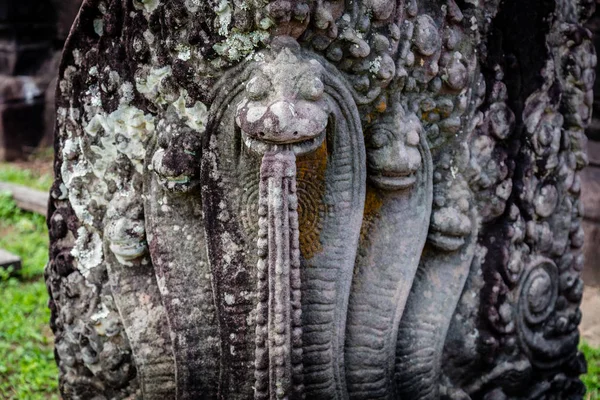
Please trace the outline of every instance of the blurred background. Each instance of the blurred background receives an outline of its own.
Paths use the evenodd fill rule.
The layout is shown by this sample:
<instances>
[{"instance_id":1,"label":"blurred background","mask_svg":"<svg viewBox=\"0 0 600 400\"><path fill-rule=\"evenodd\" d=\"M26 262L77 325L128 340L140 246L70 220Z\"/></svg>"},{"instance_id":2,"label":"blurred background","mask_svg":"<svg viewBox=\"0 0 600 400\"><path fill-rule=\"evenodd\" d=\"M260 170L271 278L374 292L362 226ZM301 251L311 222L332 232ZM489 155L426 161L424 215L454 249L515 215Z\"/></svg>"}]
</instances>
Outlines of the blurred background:
<instances>
[{"instance_id":1,"label":"blurred background","mask_svg":"<svg viewBox=\"0 0 600 400\"><path fill-rule=\"evenodd\" d=\"M43 269L47 260L48 236L45 220L45 210L53 175L52 171L54 116L54 95L61 51L82 0L0 0L0 399L58 399L57 386L57 370L54 360L52 338L49 323L48 297L43 277ZM588 131L589 145L589 166L582 173L582 193L585 210L584 226L586 236L584 279L586 283L582 307L583 312L581 349L588 358L588 373L583 378L588 390L587 399L600 399L600 79L596 83L594 111L595 118ZM600 55L600 6L590 22L588 28L594 33L597 51Z\"/></svg>"},{"instance_id":2,"label":"blurred background","mask_svg":"<svg viewBox=\"0 0 600 400\"><path fill-rule=\"evenodd\" d=\"M45 220L47 194L52 183L52 173L54 114L54 92L62 48L82 0L0 0L0 399L58 399L57 367L54 362L52 336L49 325L48 297L43 277L43 269L48 257L48 236Z\"/></svg>"}]
</instances>

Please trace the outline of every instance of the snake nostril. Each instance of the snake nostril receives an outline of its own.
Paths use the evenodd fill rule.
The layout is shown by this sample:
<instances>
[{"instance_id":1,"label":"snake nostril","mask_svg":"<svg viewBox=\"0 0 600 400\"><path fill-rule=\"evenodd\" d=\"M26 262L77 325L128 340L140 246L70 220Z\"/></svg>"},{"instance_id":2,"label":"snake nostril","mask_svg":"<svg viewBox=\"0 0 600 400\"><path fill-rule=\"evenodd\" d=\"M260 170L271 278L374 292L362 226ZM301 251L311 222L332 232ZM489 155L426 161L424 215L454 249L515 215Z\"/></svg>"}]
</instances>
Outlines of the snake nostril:
<instances>
[{"instance_id":1,"label":"snake nostril","mask_svg":"<svg viewBox=\"0 0 600 400\"><path fill-rule=\"evenodd\" d=\"M264 137L265 136L265 132L261 131L260 133L259 131L259 136Z\"/></svg>"},{"instance_id":2,"label":"snake nostril","mask_svg":"<svg viewBox=\"0 0 600 400\"><path fill-rule=\"evenodd\" d=\"M292 134L296 136L298 135L298 131L296 131Z\"/></svg>"}]
</instances>

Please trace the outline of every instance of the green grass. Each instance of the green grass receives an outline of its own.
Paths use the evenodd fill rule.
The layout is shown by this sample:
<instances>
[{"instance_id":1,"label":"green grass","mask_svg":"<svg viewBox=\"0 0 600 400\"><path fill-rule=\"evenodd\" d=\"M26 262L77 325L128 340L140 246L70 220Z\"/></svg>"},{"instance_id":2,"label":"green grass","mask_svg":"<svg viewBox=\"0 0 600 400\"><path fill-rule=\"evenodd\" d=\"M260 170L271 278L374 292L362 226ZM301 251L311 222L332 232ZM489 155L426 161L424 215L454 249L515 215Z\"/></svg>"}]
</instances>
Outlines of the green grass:
<instances>
[{"instance_id":1,"label":"green grass","mask_svg":"<svg viewBox=\"0 0 600 400\"><path fill-rule=\"evenodd\" d=\"M47 295L44 282L40 279L34 282L24 283L19 281L15 278L10 278L0 284L0 312L2 316L0 323L0 398L17 400L58 399L57 379L58 371L53 356L51 333L48 327L49 315L47 308Z\"/></svg>"},{"instance_id":2,"label":"green grass","mask_svg":"<svg viewBox=\"0 0 600 400\"><path fill-rule=\"evenodd\" d=\"M43 268L47 260L48 250L48 237L45 219L43 216L22 211L15 204L9 194L0 192L0 247L10 252L21 256L22 260L22 268L20 275L24 280L39 279L43 273Z\"/></svg>"},{"instance_id":3,"label":"green grass","mask_svg":"<svg viewBox=\"0 0 600 400\"><path fill-rule=\"evenodd\" d=\"M582 376L582 379L588 390L586 397L587 400L596 400L600 399L600 348L593 348L584 342L580 344L580 349L584 354L588 363L588 371L586 375Z\"/></svg>"},{"instance_id":4,"label":"green grass","mask_svg":"<svg viewBox=\"0 0 600 400\"><path fill-rule=\"evenodd\" d=\"M37 172L20 168L6 163L0 163L0 182L3 182L19 184L27 186L44 191L48 191L52 184L53 178L50 174L41 174Z\"/></svg>"},{"instance_id":5,"label":"green grass","mask_svg":"<svg viewBox=\"0 0 600 400\"><path fill-rule=\"evenodd\" d=\"M12 278L4 271L0 272L0 399L21 400L58 399L57 380L58 372L53 356L52 334L49 328L50 313L47 306L48 296L43 278L43 269L47 261L48 235L44 217L19 210L7 193L0 193L0 247L20 256L22 260L22 270ZM51 183L51 177L34 173L4 164L0 164L0 181L22 184L42 190L48 190Z\"/></svg>"}]
</instances>

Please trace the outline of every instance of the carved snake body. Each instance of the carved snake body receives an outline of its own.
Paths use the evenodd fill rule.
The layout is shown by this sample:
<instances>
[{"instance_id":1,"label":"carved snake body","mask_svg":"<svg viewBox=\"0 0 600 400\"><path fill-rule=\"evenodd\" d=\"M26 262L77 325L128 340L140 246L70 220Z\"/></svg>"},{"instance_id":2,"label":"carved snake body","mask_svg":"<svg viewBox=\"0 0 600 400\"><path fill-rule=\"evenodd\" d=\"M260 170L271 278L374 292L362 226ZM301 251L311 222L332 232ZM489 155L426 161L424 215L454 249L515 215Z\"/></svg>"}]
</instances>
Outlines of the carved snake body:
<instances>
[{"instance_id":1,"label":"carved snake body","mask_svg":"<svg viewBox=\"0 0 600 400\"><path fill-rule=\"evenodd\" d=\"M267 55L266 62L245 69L247 84L231 91L230 98L221 101L235 105L236 112L215 116L203 154L202 193L207 235L213 238L208 245L218 318L220 322L222 358L220 397L237 398L227 388L248 382L246 396L252 395L256 398L343 398L345 383L343 364L344 330L347 305L358 240L364 200L364 144L358 113L344 84L324 70L316 59L303 55L296 43L284 40L279 43L272 43L273 55ZM238 213L236 201L229 193L243 193L237 176L250 170L259 172L259 192L256 213L246 223L222 216L225 211L230 217ZM323 181L314 193L314 182L301 180L296 182L295 159L297 155L299 164L307 163L322 169L320 176ZM256 295L258 302L254 307L251 302L238 305L231 295L241 291ZM312 217L316 218L308 238L296 227ZM313 190L315 203L304 203L308 198L300 193ZM230 237L249 237L248 243L228 242ZM254 362L255 368L254 379L244 374ZM250 314L256 317L250 323L237 316ZM218 100L216 109L225 109L224 104Z\"/></svg>"},{"instance_id":2,"label":"carved snake body","mask_svg":"<svg viewBox=\"0 0 600 400\"><path fill-rule=\"evenodd\" d=\"M410 393L407 398L426 398L422 391L407 391L403 371L411 371L412 365L403 365L403 355L420 349L410 335L444 299L422 297L415 286L426 285L446 268L435 261L420 260L427 235L432 201L432 164L428 146L419 124L396 108L367 134L367 152L356 105L345 81L333 75L323 59L300 49L292 38L276 39L262 61L246 62L227 74L217 83L202 151L201 190L203 217L196 226L205 226L205 231L194 234L196 244L209 250L207 260L190 263L182 259L172 260L169 252L180 258L186 253L164 248L158 233L150 242L172 331L184 333L174 341L180 398L331 399L387 398L397 391ZM437 348L435 356L418 366L435 369L455 302L438 322L422 329L439 332L427 345ZM188 265L185 275L199 278L179 279L169 265ZM168 150L154 157L157 172L163 171ZM199 294L175 301L171 288ZM206 291L212 291L215 307L201 308ZM153 221L162 211L159 205L147 205ZM439 290L439 294L460 293L462 286ZM201 310L191 319L185 313L188 308ZM219 343L219 352L200 343ZM370 183L365 197L367 177L364 165L368 165ZM179 209L177 196L169 196ZM202 329L189 324L201 321ZM149 183L158 190L155 179ZM387 141L377 136L388 135ZM202 360L200 365L189 360Z\"/></svg>"}]
</instances>

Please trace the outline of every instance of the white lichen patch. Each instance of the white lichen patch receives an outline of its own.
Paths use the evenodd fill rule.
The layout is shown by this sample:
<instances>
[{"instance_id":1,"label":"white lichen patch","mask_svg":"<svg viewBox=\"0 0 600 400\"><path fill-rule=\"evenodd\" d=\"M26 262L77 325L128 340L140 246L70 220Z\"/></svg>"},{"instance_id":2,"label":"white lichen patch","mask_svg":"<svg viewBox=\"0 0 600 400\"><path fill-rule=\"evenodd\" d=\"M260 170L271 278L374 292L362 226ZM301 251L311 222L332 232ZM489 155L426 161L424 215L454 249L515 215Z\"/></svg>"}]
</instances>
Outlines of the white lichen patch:
<instances>
[{"instance_id":1,"label":"white lichen patch","mask_svg":"<svg viewBox=\"0 0 600 400\"><path fill-rule=\"evenodd\" d=\"M229 26L231 23L233 13L233 9L227 0L221 0L215 10L217 16L215 20L215 26L218 30L219 34L224 36L228 35L229 31Z\"/></svg>"},{"instance_id":2,"label":"white lichen patch","mask_svg":"<svg viewBox=\"0 0 600 400\"><path fill-rule=\"evenodd\" d=\"M136 89L149 100L157 103L158 104L165 104L166 100L164 99L160 90L160 87L163 80L172 74L171 66L166 66L161 68L145 70L143 69L136 73Z\"/></svg>"},{"instance_id":3,"label":"white lichen patch","mask_svg":"<svg viewBox=\"0 0 600 400\"><path fill-rule=\"evenodd\" d=\"M220 55L230 61L238 61L252 54L257 47L268 39L269 35L266 31L256 31L248 33L241 33L235 32L228 36L226 40L218 43L213 46L214 50Z\"/></svg>"},{"instance_id":4,"label":"white lichen patch","mask_svg":"<svg viewBox=\"0 0 600 400\"><path fill-rule=\"evenodd\" d=\"M86 92L86 96L88 96L90 105L94 107L100 107L102 106L102 102L100 94L100 90L98 86L96 85L91 85Z\"/></svg>"},{"instance_id":5,"label":"white lichen patch","mask_svg":"<svg viewBox=\"0 0 600 400\"><path fill-rule=\"evenodd\" d=\"M97 322L98 321L107 317L110 313L110 312L104 303L100 303L99 308L100 309L90 316L90 319Z\"/></svg>"},{"instance_id":6,"label":"white lichen patch","mask_svg":"<svg viewBox=\"0 0 600 400\"><path fill-rule=\"evenodd\" d=\"M151 358L154 354L157 346L162 347L162 339L158 337L153 336L152 333L157 331L156 325L160 323L165 313L163 305L147 304L140 303L134 307L129 315L131 321L130 328L127 333L130 340L134 343L138 343L138 348L136 356L138 359L145 360ZM149 343L148 339L157 340L157 343Z\"/></svg>"},{"instance_id":7,"label":"white lichen patch","mask_svg":"<svg viewBox=\"0 0 600 400\"><path fill-rule=\"evenodd\" d=\"M71 253L77 261L77 268L85 278L87 277L93 269L97 267L102 263L103 259L102 241L98 233L88 231L88 228L83 226L78 229L76 241Z\"/></svg>"},{"instance_id":8,"label":"white lichen patch","mask_svg":"<svg viewBox=\"0 0 600 400\"><path fill-rule=\"evenodd\" d=\"M146 41L149 45L151 45L153 44L155 40L155 36L154 35L151 31L147 30L143 32L143 36Z\"/></svg>"},{"instance_id":9,"label":"white lichen patch","mask_svg":"<svg viewBox=\"0 0 600 400\"><path fill-rule=\"evenodd\" d=\"M156 10L157 7L159 6L160 2L159 0L133 0L133 4L136 9L143 10L147 13L150 13Z\"/></svg>"},{"instance_id":10,"label":"white lichen patch","mask_svg":"<svg viewBox=\"0 0 600 400\"><path fill-rule=\"evenodd\" d=\"M64 75L64 79L60 80L59 85L61 92L66 93L70 92L72 89L72 83L74 78L77 73L77 69L73 66L69 65L71 66L66 67L63 74Z\"/></svg>"},{"instance_id":11,"label":"white lichen patch","mask_svg":"<svg viewBox=\"0 0 600 400\"><path fill-rule=\"evenodd\" d=\"M186 8L191 12L193 13L197 11L200 5L202 0L186 0L185 3Z\"/></svg>"},{"instance_id":12,"label":"white lichen patch","mask_svg":"<svg viewBox=\"0 0 600 400\"><path fill-rule=\"evenodd\" d=\"M225 303L230 306L235 304L235 296L232 294L226 293L224 296Z\"/></svg>"},{"instance_id":13,"label":"white lichen patch","mask_svg":"<svg viewBox=\"0 0 600 400\"><path fill-rule=\"evenodd\" d=\"M95 33L99 36L102 36L104 32L103 20L101 19L96 19L93 21L93 25Z\"/></svg>"},{"instance_id":14,"label":"white lichen patch","mask_svg":"<svg viewBox=\"0 0 600 400\"><path fill-rule=\"evenodd\" d=\"M75 49L72 53L74 62L76 66L81 66L82 62L82 57L81 52L79 49Z\"/></svg>"},{"instance_id":15,"label":"white lichen patch","mask_svg":"<svg viewBox=\"0 0 600 400\"><path fill-rule=\"evenodd\" d=\"M105 193L106 189L106 185L102 182L95 181L92 173L92 169L89 164L85 159L81 160L77 158L77 154L81 154L81 140L78 138L69 138L65 140L62 151L62 157L64 161L61 167L61 173L63 181L68 190L68 197L71 203L73 209L78 218L85 224L92 225L94 219L88 209L88 207L92 199L92 193L96 190L100 193ZM104 203L103 197L98 197L96 202L99 206Z\"/></svg>"},{"instance_id":16,"label":"white lichen patch","mask_svg":"<svg viewBox=\"0 0 600 400\"><path fill-rule=\"evenodd\" d=\"M100 305L103 310L106 309L108 313L105 316L103 313L96 316L101 317L96 322L94 327L98 335L103 336L111 337L117 334L121 331L121 326L120 317L118 313L113 310L106 307L106 300ZM113 344L109 342L109 346Z\"/></svg>"},{"instance_id":17,"label":"white lichen patch","mask_svg":"<svg viewBox=\"0 0 600 400\"><path fill-rule=\"evenodd\" d=\"M478 30L478 26L477 19L475 16L472 16L470 20L471 24L470 30L471 29L472 31L476 31Z\"/></svg>"},{"instance_id":18,"label":"white lichen patch","mask_svg":"<svg viewBox=\"0 0 600 400\"><path fill-rule=\"evenodd\" d=\"M183 44L178 44L176 47L177 55L178 59L183 60L181 61L186 61L190 60L192 55L191 48L189 45Z\"/></svg>"},{"instance_id":19,"label":"white lichen patch","mask_svg":"<svg viewBox=\"0 0 600 400\"><path fill-rule=\"evenodd\" d=\"M221 242L221 247L226 250L223 255L223 259L226 265L225 268L227 270L233 266L232 261L240 250L240 247L236 240L227 232L222 233L220 238ZM238 271L227 271L230 273L235 273Z\"/></svg>"},{"instance_id":20,"label":"white lichen patch","mask_svg":"<svg viewBox=\"0 0 600 400\"><path fill-rule=\"evenodd\" d=\"M208 109L206 105L199 101L195 102L194 107L186 107L185 94L187 93L183 92L180 96L173 104L175 110L179 117L185 121L186 125L202 134L206 130L206 126L208 119Z\"/></svg>"},{"instance_id":21,"label":"white lichen patch","mask_svg":"<svg viewBox=\"0 0 600 400\"><path fill-rule=\"evenodd\" d=\"M133 85L129 82L124 82L119 88L120 103L125 104L130 103L134 98L134 90Z\"/></svg>"},{"instance_id":22,"label":"white lichen patch","mask_svg":"<svg viewBox=\"0 0 600 400\"><path fill-rule=\"evenodd\" d=\"M102 133L101 138L102 147L96 146L90 146L91 151L98 157L93 162L94 174L103 179L107 169L116 159L119 153L128 157L138 172L142 174L147 141L155 129L154 117L145 114L135 107L122 103L119 108L109 115L99 114L92 118L85 128L85 132L93 137Z\"/></svg>"},{"instance_id":23,"label":"white lichen patch","mask_svg":"<svg viewBox=\"0 0 600 400\"><path fill-rule=\"evenodd\" d=\"M370 72L375 75L376 74L378 73L381 67L381 65L382 57L380 56L377 57L369 63L369 72Z\"/></svg>"}]
</instances>

